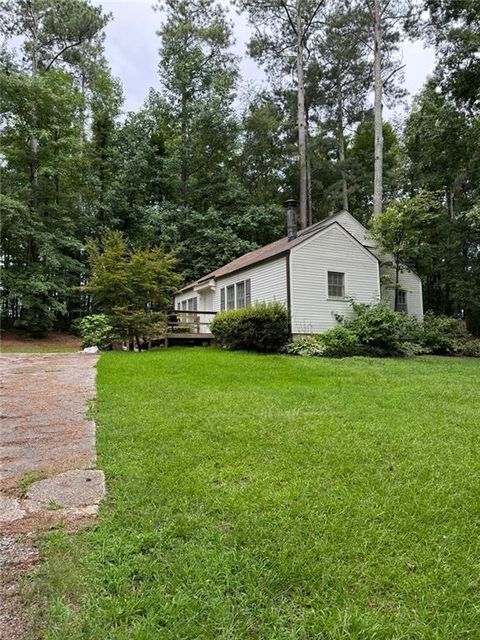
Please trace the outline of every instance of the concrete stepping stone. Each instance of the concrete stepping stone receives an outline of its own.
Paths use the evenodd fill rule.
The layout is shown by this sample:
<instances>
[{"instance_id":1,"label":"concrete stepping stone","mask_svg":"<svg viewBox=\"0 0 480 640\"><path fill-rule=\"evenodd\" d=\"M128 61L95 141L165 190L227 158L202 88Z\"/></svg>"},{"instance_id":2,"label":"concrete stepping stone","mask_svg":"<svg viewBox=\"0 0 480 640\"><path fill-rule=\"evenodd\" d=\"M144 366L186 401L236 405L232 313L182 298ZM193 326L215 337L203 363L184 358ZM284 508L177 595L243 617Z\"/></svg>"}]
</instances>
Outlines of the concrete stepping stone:
<instances>
[{"instance_id":1,"label":"concrete stepping stone","mask_svg":"<svg viewBox=\"0 0 480 640\"><path fill-rule=\"evenodd\" d=\"M27 500L46 507L53 504L63 508L97 505L105 495L105 481L103 472L99 470L82 470L78 469L65 472L46 479L33 482L30 486L27 493Z\"/></svg>"}]
</instances>

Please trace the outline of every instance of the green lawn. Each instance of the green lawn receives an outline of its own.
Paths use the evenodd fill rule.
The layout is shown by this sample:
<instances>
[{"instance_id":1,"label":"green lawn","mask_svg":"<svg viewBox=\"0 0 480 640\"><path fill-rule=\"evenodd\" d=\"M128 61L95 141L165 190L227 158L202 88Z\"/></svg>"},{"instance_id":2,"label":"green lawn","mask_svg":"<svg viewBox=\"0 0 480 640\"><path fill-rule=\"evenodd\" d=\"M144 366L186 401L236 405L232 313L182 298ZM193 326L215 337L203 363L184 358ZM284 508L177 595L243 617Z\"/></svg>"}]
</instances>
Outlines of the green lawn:
<instances>
[{"instance_id":1,"label":"green lawn","mask_svg":"<svg viewBox=\"0 0 480 640\"><path fill-rule=\"evenodd\" d=\"M59 531L50 533L42 546L46 560L35 584L45 601L42 638L104 640L261 640L480 639L480 361L462 359L423 358L414 360L314 359L221 352L213 349L188 348L137 354L105 353L98 364L98 465L105 470L109 494L97 528L70 536Z\"/></svg>"}]
</instances>

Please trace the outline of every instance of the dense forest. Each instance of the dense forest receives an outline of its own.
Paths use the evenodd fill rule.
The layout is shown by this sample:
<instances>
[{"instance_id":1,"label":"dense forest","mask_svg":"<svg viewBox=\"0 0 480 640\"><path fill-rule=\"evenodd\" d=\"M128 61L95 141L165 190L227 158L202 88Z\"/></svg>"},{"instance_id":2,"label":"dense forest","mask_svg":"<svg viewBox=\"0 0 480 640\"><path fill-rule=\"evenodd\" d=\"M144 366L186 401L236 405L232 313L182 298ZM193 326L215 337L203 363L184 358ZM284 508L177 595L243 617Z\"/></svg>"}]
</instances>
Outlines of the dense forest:
<instances>
[{"instance_id":1,"label":"dense forest","mask_svg":"<svg viewBox=\"0 0 480 640\"><path fill-rule=\"evenodd\" d=\"M364 223L388 211L394 226L396 210L409 212L399 241L407 264L418 271L424 283L425 309L465 317L473 332L480 328L480 1L464 0L237 0L232 6L225 0L162 0L157 3L158 80L138 112L124 113L122 85L112 74L104 53L105 28L112 17L88 0L9 0L1 2L3 42L0 51L1 115L2 322L39 333L55 328L69 328L73 320L91 311L91 300L82 288L89 276L86 247L116 229L130 246L144 250L161 244L166 250L176 249L181 273L189 281L247 251L285 235L283 200L295 196L302 227L344 208ZM408 38L422 40L435 48L437 66L402 121L388 122L382 118L382 107L405 99L400 45ZM247 51L267 73L268 87L238 99L239 65L232 51L234 11L245 13L253 30Z\"/></svg>"}]
</instances>

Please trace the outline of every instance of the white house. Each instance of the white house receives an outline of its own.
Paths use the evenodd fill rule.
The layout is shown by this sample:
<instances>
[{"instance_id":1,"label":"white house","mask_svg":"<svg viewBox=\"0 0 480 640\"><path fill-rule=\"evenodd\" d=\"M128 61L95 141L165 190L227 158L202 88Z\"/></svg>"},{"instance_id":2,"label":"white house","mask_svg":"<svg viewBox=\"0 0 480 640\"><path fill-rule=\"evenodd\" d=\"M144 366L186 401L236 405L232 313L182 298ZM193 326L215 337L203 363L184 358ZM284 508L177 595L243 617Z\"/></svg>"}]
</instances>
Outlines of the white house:
<instances>
[{"instance_id":1,"label":"white house","mask_svg":"<svg viewBox=\"0 0 480 640\"><path fill-rule=\"evenodd\" d=\"M175 310L197 311L202 321L207 323L213 316L200 313L235 309L259 302L281 301L288 308L291 320L291 332L297 335L322 332L337 325L336 315L348 316L351 312L350 297L362 303L373 303L385 298L393 308L394 294L392 287L382 285L383 276L392 272L391 261L379 254L365 227L345 210L296 233L296 215L293 203L288 201L288 236L244 255L184 287L175 295ZM399 302L401 309L420 318L423 316L421 279L408 269L400 273Z\"/></svg>"}]
</instances>

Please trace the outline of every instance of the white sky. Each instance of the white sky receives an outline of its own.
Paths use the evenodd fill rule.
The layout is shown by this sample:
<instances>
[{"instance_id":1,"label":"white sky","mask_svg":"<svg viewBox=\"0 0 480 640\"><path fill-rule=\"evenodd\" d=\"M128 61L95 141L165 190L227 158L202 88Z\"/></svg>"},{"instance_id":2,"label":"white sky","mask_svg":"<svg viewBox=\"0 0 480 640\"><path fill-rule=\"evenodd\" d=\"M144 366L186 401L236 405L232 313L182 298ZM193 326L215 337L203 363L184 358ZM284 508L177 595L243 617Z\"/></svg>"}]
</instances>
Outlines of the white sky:
<instances>
[{"instance_id":1,"label":"white sky","mask_svg":"<svg viewBox=\"0 0 480 640\"><path fill-rule=\"evenodd\" d=\"M138 110L146 97L150 87L158 87L157 65L158 59L159 39L155 32L160 26L163 17L157 12L153 12L151 0L94 0L96 4L101 4L105 11L113 13L113 19L107 27L105 44L106 54L114 75L120 79L123 85L125 97L124 110ZM402 56L405 67L405 85L411 97L421 88L434 66L434 55L432 49L424 49L421 42L405 42L402 48ZM264 75L253 60L246 55L246 43L250 36L250 30L244 17L232 12L236 42L234 49L236 55L240 57L240 71L243 82L240 88L240 97L250 85L259 86L264 82ZM403 108L399 107L394 110L384 110L387 117L401 116Z\"/></svg>"}]
</instances>

